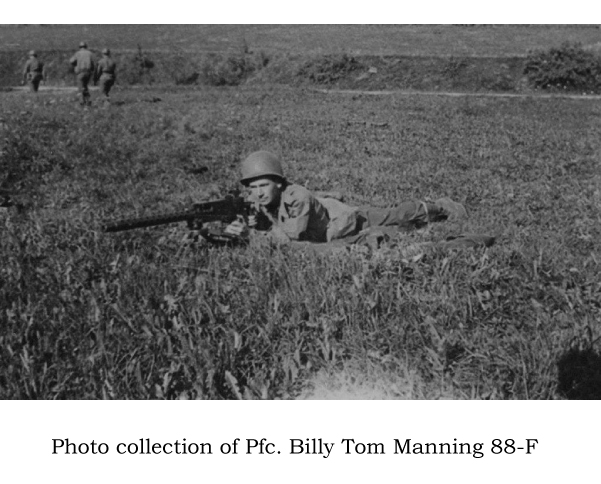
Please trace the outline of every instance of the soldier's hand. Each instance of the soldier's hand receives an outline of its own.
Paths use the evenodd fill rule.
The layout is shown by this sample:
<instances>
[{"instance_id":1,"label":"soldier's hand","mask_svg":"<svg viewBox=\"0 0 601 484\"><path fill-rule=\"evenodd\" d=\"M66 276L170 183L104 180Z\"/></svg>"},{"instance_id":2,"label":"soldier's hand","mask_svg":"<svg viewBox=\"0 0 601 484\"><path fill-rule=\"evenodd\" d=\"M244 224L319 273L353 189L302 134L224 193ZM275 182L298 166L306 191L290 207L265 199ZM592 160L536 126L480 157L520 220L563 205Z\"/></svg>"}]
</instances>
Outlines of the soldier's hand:
<instances>
[{"instance_id":1,"label":"soldier's hand","mask_svg":"<svg viewBox=\"0 0 601 484\"><path fill-rule=\"evenodd\" d=\"M249 231L249 227L242 219L238 219L227 226L224 231L225 234L240 237L244 237L248 236Z\"/></svg>"},{"instance_id":2,"label":"soldier's hand","mask_svg":"<svg viewBox=\"0 0 601 484\"><path fill-rule=\"evenodd\" d=\"M257 217L256 215L250 215L248 218L248 226L251 228L255 228L257 225L258 224Z\"/></svg>"},{"instance_id":3,"label":"soldier's hand","mask_svg":"<svg viewBox=\"0 0 601 484\"><path fill-rule=\"evenodd\" d=\"M188 246L193 245L200 242L204 242L204 240L198 231L191 231L187 233L186 233L182 239L182 241L181 241L183 245Z\"/></svg>"}]
</instances>

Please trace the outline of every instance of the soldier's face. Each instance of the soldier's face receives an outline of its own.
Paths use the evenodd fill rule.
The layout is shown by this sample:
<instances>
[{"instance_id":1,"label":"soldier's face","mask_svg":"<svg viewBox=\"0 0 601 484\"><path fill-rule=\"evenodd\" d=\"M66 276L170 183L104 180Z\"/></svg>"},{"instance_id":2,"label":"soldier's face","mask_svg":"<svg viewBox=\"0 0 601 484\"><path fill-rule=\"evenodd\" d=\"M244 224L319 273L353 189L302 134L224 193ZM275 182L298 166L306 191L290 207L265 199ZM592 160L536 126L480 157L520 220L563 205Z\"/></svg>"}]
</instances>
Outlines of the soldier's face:
<instances>
[{"instance_id":1,"label":"soldier's face","mask_svg":"<svg viewBox=\"0 0 601 484\"><path fill-rule=\"evenodd\" d=\"M252 198L256 200L259 204L270 208L279 205L281 192L283 186L281 182L270 178L260 178L250 182L248 186L251 192Z\"/></svg>"}]
</instances>

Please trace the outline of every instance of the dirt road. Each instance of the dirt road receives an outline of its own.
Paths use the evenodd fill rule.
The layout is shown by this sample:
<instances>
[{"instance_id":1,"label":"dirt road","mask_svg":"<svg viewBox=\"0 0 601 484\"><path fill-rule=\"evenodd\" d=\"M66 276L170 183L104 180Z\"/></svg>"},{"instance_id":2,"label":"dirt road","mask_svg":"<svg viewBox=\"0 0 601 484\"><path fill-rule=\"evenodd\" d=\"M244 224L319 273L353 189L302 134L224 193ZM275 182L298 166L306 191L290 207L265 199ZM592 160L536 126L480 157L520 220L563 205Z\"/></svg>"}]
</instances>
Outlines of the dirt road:
<instances>
[{"instance_id":1,"label":"dirt road","mask_svg":"<svg viewBox=\"0 0 601 484\"><path fill-rule=\"evenodd\" d=\"M506 98L567 99L590 100L601 100L601 95L591 95L565 94L557 93L551 94L533 93L529 94L525 93L485 93L463 92L422 91L400 90L372 91L352 90L325 89L312 89L313 91L326 94L357 95L373 95L377 96L386 95L423 96L465 97L479 97Z\"/></svg>"},{"instance_id":2,"label":"dirt road","mask_svg":"<svg viewBox=\"0 0 601 484\"><path fill-rule=\"evenodd\" d=\"M601 95L564 94L560 93L497 93L430 91L398 90L379 90L375 91L357 90L327 89L322 89L312 88L311 91L324 94L339 95L357 95L380 96L390 95L411 96L430 96L453 97L473 97L496 98L521 98L544 99L564 99L587 100L601 100ZM39 92L76 92L78 87L72 86L40 86ZM29 92L29 86L18 86L9 88L8 92ZM100 88L96 86L90 86L89 91L96 91ZM129 86L125 89L134 89L139 86Z\"/></svg>"},{"instance_id":3,"label":"dirt road","mask_svg":"<svg viewBox=\"0 0 601 484\"><path fill-rule=\"evenodd\" d=\"M40 85L38 92L77 92L77 86L54 86ZM26 85L24 86L9 87L8 92L18 91L16 92L30 92L30 87ZM89 86L89 91L95 91L99 90L99 86Z\"/></svg>"}]
</instances>

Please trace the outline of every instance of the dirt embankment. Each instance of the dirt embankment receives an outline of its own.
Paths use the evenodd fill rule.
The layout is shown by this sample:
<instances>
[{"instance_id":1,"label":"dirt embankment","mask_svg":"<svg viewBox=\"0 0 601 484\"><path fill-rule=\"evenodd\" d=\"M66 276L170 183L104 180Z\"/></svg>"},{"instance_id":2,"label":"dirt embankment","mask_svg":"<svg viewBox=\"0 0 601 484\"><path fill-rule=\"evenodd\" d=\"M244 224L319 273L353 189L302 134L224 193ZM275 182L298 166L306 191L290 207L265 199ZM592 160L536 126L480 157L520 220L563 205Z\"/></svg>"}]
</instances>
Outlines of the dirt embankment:
<instances>
[{"instance_id":1,"label":"dirt embankment","mask_svg":"<svg viewBox=\"0 0 601 484\"><path fill-rule=\"evenodd\" d=\"M523 79L524 57L441 57L381 56L352 56L344 54L313 56L288 55L284 54L267 55L263 53L218 54L171 52L152 52L132 51L112 53L118 65L118 82L123 85L157 84L170 85L237 85L243 83L274 83L292 85L309 85L342 89L377 90L402 89L479 92L519 92L526 88ZM37 55L46 65L49 86L68 86L76 84L68 61L73 52L57 51L42 51ZM0 88L7 88L18 85L22 79L21 71L27 57L27 52L0 52Z\"/></svg>"}]
</instances>

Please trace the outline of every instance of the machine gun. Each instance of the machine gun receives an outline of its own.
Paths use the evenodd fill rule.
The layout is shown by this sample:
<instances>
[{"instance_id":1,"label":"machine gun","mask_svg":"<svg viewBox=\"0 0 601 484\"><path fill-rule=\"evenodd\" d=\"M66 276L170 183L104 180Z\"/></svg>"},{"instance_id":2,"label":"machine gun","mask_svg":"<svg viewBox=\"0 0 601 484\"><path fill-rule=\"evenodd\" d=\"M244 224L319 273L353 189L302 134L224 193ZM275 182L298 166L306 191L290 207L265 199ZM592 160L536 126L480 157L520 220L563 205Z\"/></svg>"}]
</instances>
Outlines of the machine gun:
<instances>
[{"instance_id":1,"label":"machine gun","mask_svg":"<svg viewBox=\"0 0 601 484\"><path fill-rule=\"evenodd\" d=\"M251 215L258 215L258 228L265 230L268 220L266 216L255 209L252 203L247 201L237 193L233 193L223 199L193 204L192 208L184 211L138 218L122 219L103 224L103 232L115 232L182 222L187 222L189 228L193 230L199 230L201 235L210 241L216 243L230 243L238 238L225 234L220 231L203 227L205 223L214 222L231 223L241 216L246 219Z\"/></svg>"}]
</instances>

